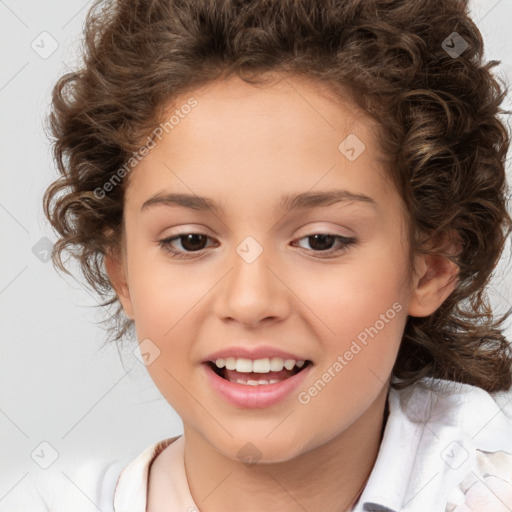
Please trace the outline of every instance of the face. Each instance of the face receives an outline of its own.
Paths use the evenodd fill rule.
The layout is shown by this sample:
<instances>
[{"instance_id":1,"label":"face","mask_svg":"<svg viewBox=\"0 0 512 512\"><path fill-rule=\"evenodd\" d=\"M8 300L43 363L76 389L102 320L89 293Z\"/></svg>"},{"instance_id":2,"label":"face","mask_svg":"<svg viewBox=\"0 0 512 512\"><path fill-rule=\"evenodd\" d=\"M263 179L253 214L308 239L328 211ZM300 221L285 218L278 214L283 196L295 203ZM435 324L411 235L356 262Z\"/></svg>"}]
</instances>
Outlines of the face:
<instances>
[{"instance_id":1,"label":"face","mask_svg":"<svg viewBox=\"0 0 512 512\"><path fill-rule=\"evenodd\" d=\"M245 442L251 442L262 453L262 461L287 460L334 439L351 426L364 413L387 386L411 303L411 289L415 286L408 269L407 213L396 189L388 182L374 139L375 123L352 105L297 78L290 77L272 86L254 87L237 78L214 82L179 99L168 112L187 112L131 172L125 196L125 252L122 264L125 285L119 295L127 315L134 319L141 351L149 353L147 368L158 389L182 418L186 430L194 431L219 452L234 459ZM299 372L299 365L279 371L287 360L306 361ZM279 382L253 385L227 381L231 380ZM197 102L193 108L180 109L192 95ZM213 370L213 359L233 369Z\"/></svg>"}]
</instances>

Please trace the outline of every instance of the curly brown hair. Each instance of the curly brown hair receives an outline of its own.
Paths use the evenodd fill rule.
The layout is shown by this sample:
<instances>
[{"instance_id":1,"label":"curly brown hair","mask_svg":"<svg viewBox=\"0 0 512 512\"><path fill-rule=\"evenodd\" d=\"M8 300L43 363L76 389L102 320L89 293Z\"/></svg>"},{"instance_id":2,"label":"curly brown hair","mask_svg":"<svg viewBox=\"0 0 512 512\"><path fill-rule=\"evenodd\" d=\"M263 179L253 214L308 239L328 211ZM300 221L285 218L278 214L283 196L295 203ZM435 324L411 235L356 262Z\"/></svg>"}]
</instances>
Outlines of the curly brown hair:
<instances>
[{"instance_id":1,"label":"curly brown hair","mask_svg":"<svg viewBox=\"0 0 512 512\"><path fill-rule=\"evenodd\" d=\"M252 84L263 83L266 72L291 73L326 84L334 91L343 88L355 103L380 123L379 145L389 159L389 175L409 210L411 252L427 252L426 242L436 242L429 252L449 256L460 268L455 290L431 316L408 317L393 374L403 381L391 384L399 389L427 376L476 385L490 392L511 389L512 348L503 334L503 323L511 311L496 319L485 291L512 227L507 205L505 162L509 144L508 132L498 116L508 87L490 72L500 61L483 62L483 37L469 15L467 0L278 0L96 0L86 18L82 68L62 76L54 86L49 123L54 140L53 153L61 176L44 192L44 213L60 236L51 256L55 267L69 274L60 256L66 250L76 258L88 283L103 298L108 297L101 305L118 307L108 319L111 341L120 341L133 326L133 320L126 318L103 265L106 252L119 249L122 243L124 189L127 179L105 192L104 186L137 151L162 120L167 106L178 96L222 77L235 75ZM444 250L441 242L447 233L456 233L462 250L455 256Z\"/></svg>"}]
</instances>

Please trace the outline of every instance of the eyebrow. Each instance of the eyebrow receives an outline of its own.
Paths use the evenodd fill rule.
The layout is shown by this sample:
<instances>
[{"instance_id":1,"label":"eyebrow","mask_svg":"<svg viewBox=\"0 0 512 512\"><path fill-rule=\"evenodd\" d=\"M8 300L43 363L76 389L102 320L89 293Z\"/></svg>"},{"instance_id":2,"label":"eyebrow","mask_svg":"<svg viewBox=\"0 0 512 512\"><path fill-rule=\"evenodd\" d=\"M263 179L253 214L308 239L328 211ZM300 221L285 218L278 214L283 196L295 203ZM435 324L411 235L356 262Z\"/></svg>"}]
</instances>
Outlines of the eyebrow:
<instances>
[{"instance_id":1,"label":"eyebrow","mask_svg":"<svg viewBox=\"0 0 512 512\"><path fill-rule=\"evenodd\" d=\"M288 212L295 209L308 209L323 206L328 206L333 204L342 202L351 203L355 202L366 204L378 210L378 206L375 200L368 196L351 192L346 190L331 190L327 191L308 192L293 194L283 194L278 207L283 212ZM161 205L174 206L179 206L199 211L211 211L217 214L223 214L225 209L210 198L195 195L180 193L173 193L159 192L144 202L141 208L141 212L153 206Z\"/></svg>"}]
</instances>

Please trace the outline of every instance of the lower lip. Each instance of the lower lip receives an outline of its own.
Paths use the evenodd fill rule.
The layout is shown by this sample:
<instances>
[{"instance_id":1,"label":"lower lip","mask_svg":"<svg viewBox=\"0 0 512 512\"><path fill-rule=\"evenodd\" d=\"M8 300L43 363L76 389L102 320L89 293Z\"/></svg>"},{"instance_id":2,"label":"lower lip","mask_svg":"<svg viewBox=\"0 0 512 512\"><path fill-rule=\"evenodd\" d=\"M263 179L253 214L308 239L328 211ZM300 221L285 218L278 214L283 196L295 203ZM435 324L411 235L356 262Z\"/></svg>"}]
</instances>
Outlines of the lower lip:
<instances>
[{"instance_id":1,"label":"lower lip","mask_svg":"<svg viewBox=\"0 0 512 512\"><path fill-rule=\"evenodd\" d=\"M231 382L217 375L210 365L206 363L202 365L207 376L213 388L223 399L236 406L244 408L263 408L271 406L280 402L290 395L304 381L308 374L312 365L311 363L298 373L278 383L257 385L257 386L239 384Z\"/></svg>"}]
</instances>

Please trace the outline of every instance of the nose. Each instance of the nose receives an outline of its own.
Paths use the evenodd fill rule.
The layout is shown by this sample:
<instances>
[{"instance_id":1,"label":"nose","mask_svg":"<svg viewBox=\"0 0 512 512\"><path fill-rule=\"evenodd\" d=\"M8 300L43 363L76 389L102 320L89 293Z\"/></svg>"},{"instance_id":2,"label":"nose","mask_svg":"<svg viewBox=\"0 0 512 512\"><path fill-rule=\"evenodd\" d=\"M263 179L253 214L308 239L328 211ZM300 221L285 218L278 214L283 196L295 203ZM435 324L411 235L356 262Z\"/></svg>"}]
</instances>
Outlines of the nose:
<instances>
[{"instance_id":1,"label":"nose","mask_svg":"<svg viewBox=\"0 0 512 512\"><path fill-rule=\"evenodd\" d=\"M285 277L280 275L279 269L275 263L275 258L270 258L269 251L265 250L253 261L247 260L237 252L232 259L232 267L223 280L215 302L215 310L217 317L223 320L236 321L251 328L255 327L264 321L268 322L272 320L276 322L285 318L289 313L290 305L289 300L291 292L287 286Z\"/></svg>"}]
</instances>

